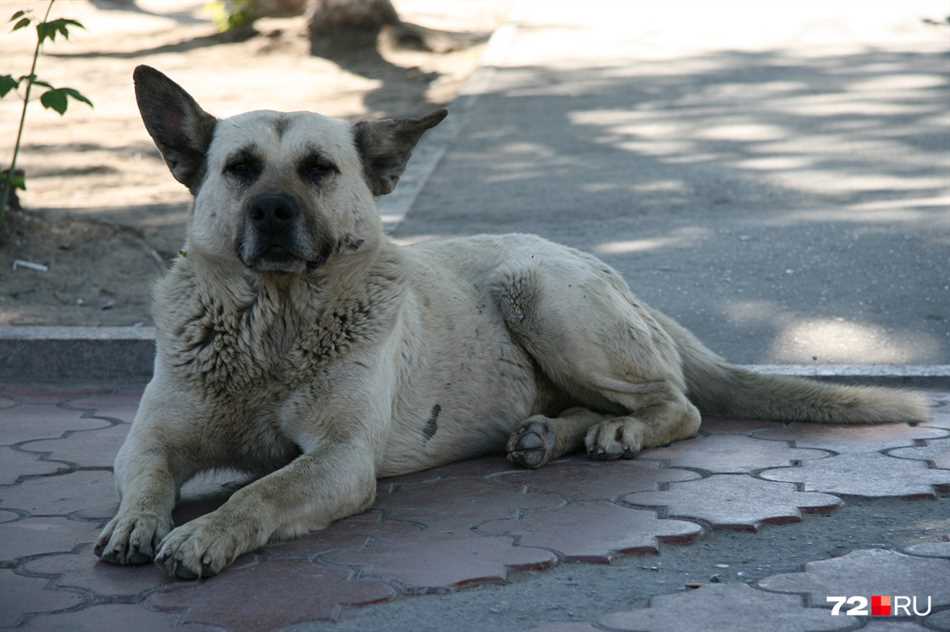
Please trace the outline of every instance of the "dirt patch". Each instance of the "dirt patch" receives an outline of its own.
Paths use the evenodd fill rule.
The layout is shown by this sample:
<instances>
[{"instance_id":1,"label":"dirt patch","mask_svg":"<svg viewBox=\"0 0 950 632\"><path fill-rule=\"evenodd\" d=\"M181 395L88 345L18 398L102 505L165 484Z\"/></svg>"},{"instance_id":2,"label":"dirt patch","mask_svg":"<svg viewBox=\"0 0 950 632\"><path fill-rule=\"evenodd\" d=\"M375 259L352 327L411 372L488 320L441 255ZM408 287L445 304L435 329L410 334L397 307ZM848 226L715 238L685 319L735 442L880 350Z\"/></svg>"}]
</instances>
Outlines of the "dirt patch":
<instances>
[{"instance_id":1,"label":"dirt patch","mask_svg":"<svg viewBox=\"0 0 950 632\"><path fill-rule=\"evenodd\" d=\"M80 19L88 30L46 47L37 75L53 84L77 88L95 102L95 109L73 104L64 118L32 104L19 163L26 172L29 190L19 196L27 212L8 226L9 236L0 247L0 325L112 325L151 324L149 307L151 285L182 245L190 200L187 192L171 178L142 126L132 94L131 70L141 62L157 67L185 86L210 113L225 117L251 109L309 110L347 118L376 115L417 114L450 101L477 66L488 35L505 17L509 0L477 2L410 0L394 3L404 20L430 28L475 35L476 44L442 54L401 49L385 42L379 51L365 51L332 60L311 56L303 18L259 20L255 32L236 36L218 35L202 10L204 2L177 0L141 0L130 7L102 1L64 0L55 4L55 15ZM30 35L26 30L0 37L1 73L29 68ZM12 151L13 128L5 128L0 139L0 163L6 163ZM0 120L16 121L19 105L9 96L0 103ZM47 273L12 266L16 259L47 265ZM27 2L17 4L40 10L41 3Z\"/></svg>"}]
</instances>

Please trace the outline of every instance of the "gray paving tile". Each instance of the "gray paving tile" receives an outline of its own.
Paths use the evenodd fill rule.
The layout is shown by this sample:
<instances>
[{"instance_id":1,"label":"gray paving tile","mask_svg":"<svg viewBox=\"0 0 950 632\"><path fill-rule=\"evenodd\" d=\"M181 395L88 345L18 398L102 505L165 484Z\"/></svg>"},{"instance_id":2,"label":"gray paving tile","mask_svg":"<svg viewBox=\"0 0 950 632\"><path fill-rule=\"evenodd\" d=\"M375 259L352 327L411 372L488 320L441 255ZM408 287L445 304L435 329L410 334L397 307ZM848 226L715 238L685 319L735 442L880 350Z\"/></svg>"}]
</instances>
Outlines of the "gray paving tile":
<instances>
[{"instance_id":1,"label":"gray paving tile","mask_svg":"<svg viewBox=\"0 0 950 632\"><path fill-rule=\"evenodd\" d=\"M412 536L404 535L395 539L373 539L360 549L345 549L330 553L320 559L359 568L360 576L398 582L407 591L413 593L443 591L478 584L504 582L510 571L536 569L552 565L557 559L553 553L539 549L514 547L510 537L489 537L478 535L438 536L424 531Z\"/></svg>"},{"instance_id":2,"label":"gray paving tile","mask_svg":"<svg viewBox=\"0 0 950 632\"><path fill-rule=\"evenodd\" d=\"M810 632L840 630L853 627L856 622L854 618L843 616L833 616L825 609L805 608L800 597L796 595L781 595L758 590L741 583L707 584L698 589L653 597L648 608L610 614L600 620L601 624L611 629L645 632L682 632L686 630L709 632L735 632L739 630L767 630L771 632Z\"/></svg>"},{"instance_id":3,"label":"gray paving tile","mask_svg":"<svg viewBox=\"0 0 950 632\"><path fill-rule=\"evenodd\" d=\"M827 457L828 453L817 450L796 449L779 442L762 441L739 435L721 434L722 435L703 436L675 443L668 447L646 450L640 454L639 459L655 459L667 461L670 466L699 468L715 473L744 473L763 468L791 465L793 461L819 459Z\"/></svg>"},{"instance_id":4,"label":"gray paving tile","mask_svg":"<svg viewBox=\"0 0 950 632\"><path fill-rule=\"evenodd\" d=\"M478 532L488 534L503 534L517 536L519 545L557 550L565 560L604 563L621 554L630 553L656 552L659 541L688 542L702 535L702 527L695 523L678 520L659 519L653 510L632 509L601 501L574 502L556 510L527 512L522 518L491 521L480 526Z\"/></svg>"},{"instance_id":5,"label":"gray paving tile","mask_svg":"<svg viewBox=\"0 0 950 632\"><path fill-rule=\"evenodd\" d=\"M950 469L950 439L928 440L925 446L902 448L894 450L888 452L889 455L902 458L925 460L933 463L936 468Z\"/></svg>"},{"instance_id":6,"label":"gray paving tile","mask_svg":"<svg viewBox=\"0 0 950 632\"><path fill-rule=\"evenodd\" d=\"M37 515L73 515L84 518L108 518L114 515L118 500L114 487L112 472L95 470L93 471L79 471L66 474L29 479L14 486L0 488L0 506L7 508L18 509Z\"/></svg>"},{"instance_id":7,"label":"gray paving tile","mask_svg":"<svg viewBox=\"0 0 950 632\"><path fill-rule=\"evenodd\" d=\"M87 432L75 433L65 438L47 440L31 441L20 445L21 449L33 452L50 452L47 458L71 462L80 467L111 468L117 453L129 429L128 425L117 425Z\"/></svg>"},{"instance_id":8,"label":"gray paving tile","mask_svg":"<svg viewBox=\"0 0 950 632\"><path fill-rule=\"evenodd\" d=\"M409 485L421 483L429 483L440 480L459 478L479 478L491 476L506 472L520 471L503 457L496 456L463 461L432 469L407 475L380 479L380 482L389 485Z\"/></svg>"},{"instance_id":9,"label":"gray paving tile","mask_svg":"<svg viewBox=\"0 0 950 632\"><path fill-rule=\"evenodd\" d=\"M863 595L868 596L876 594L932 597L934 607L950 605L950 560L912 556L884 549L864 549L854 551L841 557L807 563L803 572L776 575L760 581L759 585L769 590L807 594L811 604L818 607L831 608L825 597L829 595Z\"/></svg>"},{"instance_id":10,"label":"gray paving tile","mask_svg":"<svg viewBox=\"0 0 950 632\"><path fill-rule=\"evenodd\" d=\"M929 542L912 545L905 548L904 552L912 555L928 557L937 557L950 558L950 541L942 542ZM946 536L950 539L950 533Z\"/></svg>"},{"instance_id":11,"label":"gray paving tile","mask_svg":"<svg viewBox=\"0 0 950 632\"><path fill-rule=\"evenodd\" d=\"M761 430L766 430L775 426L777 422L771 421L761 421L737 419L718 417L703 417L702 424L700 430L700 434L739 434L750 435L756 431Z\"/></svg>"},{"instance_id":12,"label":"gray paving tile","mask_svg":"<svg viewBox=\"0 0 950 632\"><path fill-rule=\"evenodd\" d=\"M8 561L27 556L43 553L69 552L82 543L92 543L98 535L99 529L94 523L57 517L28 517L16 521L0 523L0 561Z\"/></svg>"},{"instance_id":13,"label":"gray paving tile","mask_svg":"<svg viewBox=\"0 0 950 632\"><path fill-rule=\"evenodd\" d=\"M762 523L781 523L801 520L801 511L832 510L841 504L841 500L833 495L797 491L794 484L763 481L748 475L725 474L681 483L674 483L665 491L637 493L625 496L623 500L632 504L665 507L671 516L702 519L717 527L756 529Z\"/></svg>"},{"instance_id":14,"label":"gray paving tile","mask_svg":"<svg viewBox=\"0 0 950 632\"><path fill-rule=\"evenodd\" d=\"M598 630L589 624L577 623L552 623L533 628L528 632L598 632Z\"/></svg>"},{"instance_id":15,"label":"gray paving tile","mask_svg":"<svg viewBox=\"0 0 950 632\"><path fill-rule=\"evenodd\" d=\"M929 469L925 462L895 458L876 453L847 454L804 463L798 467L768 470L760 473L761 477L768 480L803 483L805 491L813 491L870 497L902 497L931 496L935 494L934 486L950 486L950 470Z\"/></svg>"},{"instance_id":16,"label":"gray paving tile","mask_svg":"<svg viewBox=\"0 0 950 632\"><path fill-rule=\"evenodd\" d=\"M0 627L12 627L21 622L28 613L54 611L72 607L84 602L80 594L64 591L46 589L48 579L24 577L16 574L11 570L0 568Z\"/></svg>"},{"instance_id":17,"label":"gray paving tile","mask_svg":"<svg viewBox=\"0 0 950 632\"><path fill-rule=\"evenodd\" d=\"M498 476L496 480L525 486L532 491L555 493L573 500L615 499L624 494L640 491L656 490L663 483L696 479L700 475L692 471L665 467L658 461L636 460L605 462L595 462L582 457L577 457L570 460L558 461L537 470L520 470Z\"/></svg>"},{"instance_id":18,"label":"gray paving tile","mask_svg":"<svg viewBox=\"0 0 950 632\"><path fill-rule=\"evenodd\" d=\"M88 430L107 427L109 423L103 420L82 418L82 412L63 409L53 405L26 405L0 410L0 445L7 445L35 439L46 439L57 438L67 431Z\"/></svg>"},{"instance_id":19,"label":"gray paving tile","mask_svg":"<svg viewBox=\"0 0 950 632\"><path fill-rule=\"evenodd\" d=\"M934 614L928 617L928 625L936 629L944 631L950 631L950 609Z\"/></svg>"},{"instance_id":20,"label":"gray paving tile","mask_svg":"<svg viewBox=\"0 0 950 632\"><path fill-rule=\"evenodd\" d=\"M41 455L28 453L0 445L0 485L11 485L21 476L49 474L68 468L67 464L59 463L53 463L39 460Z\"/></svg>"},{"instance_id":21,"label":"gray paving tile","mask_svg":"<svg viewBox=\"0 0 950 632\"><path fill-rule=\"evenodd\" d=\"M89 397L72 398L62 403L65 408L88 410L95 416L104 417L130 424L134 418L144 387L140 385L121 389L116 392L112 392Z\"/></svg>"},{"instance_id":22,"label":"gray paving tile","mask_svg":"<svg viewBox=\"0 0 950 632\"><path fill-rule=\"evenodd\" d=\"M224 627L234 632L254 632L277 629L304 621L336 619L343 605L360 605L390 600L396 593L389 585L375 581L354 581L351 571L298 560L267 560L242 566L238 559L238 565L209 581L196 583L151 595L146 602L148 606L162 609L185 608L181 622L211 624ZM266 588L266 598L262 598L262 588Z\"/></svg>"},{"instance_id":23,"label":"gray paving tile","mask_svg":"<svg viewBox=\"0 0 950 632\"><path fill-rule=\"evenodd\" d=\"M915 440L940 438L947 436L947 431L934 428L904 424L888 424L864 426L846 425L826 425L793 423L769 430L753 433L755 438L772 440L793 441L797 447L829 450L842 454L881 451L887 449L913 445Z\"/></svg>"}]
</instances>

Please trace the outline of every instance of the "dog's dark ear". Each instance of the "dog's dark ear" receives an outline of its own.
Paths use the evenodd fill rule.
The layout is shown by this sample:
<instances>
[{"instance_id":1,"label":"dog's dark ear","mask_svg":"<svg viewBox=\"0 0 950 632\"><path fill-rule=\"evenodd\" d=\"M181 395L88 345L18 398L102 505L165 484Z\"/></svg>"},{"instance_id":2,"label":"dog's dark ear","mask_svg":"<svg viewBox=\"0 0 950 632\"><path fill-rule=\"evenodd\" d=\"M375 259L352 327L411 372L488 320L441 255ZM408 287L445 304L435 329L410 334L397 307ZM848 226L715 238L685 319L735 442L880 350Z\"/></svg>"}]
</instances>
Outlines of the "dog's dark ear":
<instances>
[{"instance_id":1,"label":"dog's dark ear","mask_svg":"<svg viewBox=\"0 0 950 632\"><path fill-rule=\"evenodd\" d=\"M145 126L175 178L195 194L204 176L206 152L211 142L216 122L214 117L206 113L186 91L162 73L148 66L141 65L135 68L133 76L137 103Z\"/></svg>"},{"instance_id":2,"label":"dog's dark ear","mask_svg":"<svg viewBox=\"0 0 950 632\"><path fill-rule=\"evenodd\" d=\"M386 119L374 121L362 121L355 124L354 129L355 144L362 160L364 172L371 191L376 196L387 194L394 189L408 162L412 150L425 131L439 124L447 115L447 110L440 109L423 117L415 119Z\"/></svg>"}]
</instances>

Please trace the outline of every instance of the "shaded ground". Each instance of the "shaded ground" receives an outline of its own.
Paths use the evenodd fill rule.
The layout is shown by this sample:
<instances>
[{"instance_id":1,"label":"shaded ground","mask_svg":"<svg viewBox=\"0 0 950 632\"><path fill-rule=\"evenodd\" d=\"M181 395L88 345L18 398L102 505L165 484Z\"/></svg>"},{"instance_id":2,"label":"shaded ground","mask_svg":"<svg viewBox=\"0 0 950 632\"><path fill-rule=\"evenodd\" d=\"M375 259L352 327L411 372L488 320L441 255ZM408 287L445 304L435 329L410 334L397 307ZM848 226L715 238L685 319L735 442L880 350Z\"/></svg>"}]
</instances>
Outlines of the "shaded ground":
<instances>
[{"instance_id":1,"label":"shaded ground","mask_svg":"<svg viewBox=\"0 0 950 632\"><path fill-rule=\"evenodd\" d=\"M31 106L19 166L27 171L29 190L20 197L34 219L15 227L7 245L0 247L0 325L21 324L128 325L151 320L147 309L151 283L161 270L154 262L155 251L166 261L181 248L189 200L187 192L170 177L139 120L131 85L131 70L140 62L156 66L186 87L207 110L222 117L253 109L313 110L335 116L412 114L451 100L477 64L484 46L480 44L452 53L436 54L388 48L331 61L310 56L302 18L259 21L257 37L220 36L202 13L199 0L143 1L122 9L117 4L58 1L54 14L79 19L88 29L46 46L37 74L54 84L75 87L95 101L96 109L74 104L63 118L35 103ZM504 16L508 0L473 3L408 0L395 3L405 20L442 30L481 34L482 42ZM0 36L2 72L29 69L30 34L28 30ZM9 161L19 109L10 95L0 103L0 119L7 122L0 135L0 161ZM98 228L54 229L50 239L46 227L67 217L118 224L133 229L112 240ZM10 269L15 258L49 265L49 273ZM15 6L39 8L44 2L24 2Z\"/></svg>"},{"instance_id":2,"label":"shaded ground","mask_svg":"<svg viewBox=\"0 0 950 632\"><path fill-rule=\"evenodd\" d=\"M909 595L933 599L930 617L900 617L935 630L950 630L950 466L950 394L933 391L934 419L924 425L835 426L707 419L698 438L642 453L636 460L605 463L572 456L535 471L515 470L500 457L469 461L381 482L372 510L297 540L270 545L243 557L221 575L205 582L169 581L156 566L125 568L95 562L90 545L116 505L110 464L129 427L142 387L4 384L0 386L0 626L26 630L316 630L521 631L545 624L596 622L612 630L722 631L875 629L869 617L832 617L825 595ZM220 505L239 483L210 479L187 485L174 517L179 524ZM883 632L920 632L924 627L887 628Z\"/></svg>"}]
</instances>

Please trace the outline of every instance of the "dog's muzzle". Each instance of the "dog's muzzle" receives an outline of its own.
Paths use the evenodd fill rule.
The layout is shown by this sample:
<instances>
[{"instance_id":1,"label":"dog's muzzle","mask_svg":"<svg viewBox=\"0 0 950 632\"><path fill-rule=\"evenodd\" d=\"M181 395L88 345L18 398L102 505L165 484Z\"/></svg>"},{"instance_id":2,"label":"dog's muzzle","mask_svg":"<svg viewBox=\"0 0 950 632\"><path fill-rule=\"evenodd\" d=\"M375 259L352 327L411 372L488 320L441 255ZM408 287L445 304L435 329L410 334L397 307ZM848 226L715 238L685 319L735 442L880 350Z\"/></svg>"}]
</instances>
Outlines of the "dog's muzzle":
<instances>
[{"instance_id":1,"label":"dog's muzzle","mask_svg":"<svg viewBox=\"0 0 950 632\"><path fill-rule=\"evenodd\" d=\"M288 272L300 272L321 264L323 258L315 255L307 229L303 211L299 202L294 196L283 193L266 193L253 196L245 206L245 218L243 234L238 247L239 258L249 267L261 271Z\"/></svg>"}]
</instances>

